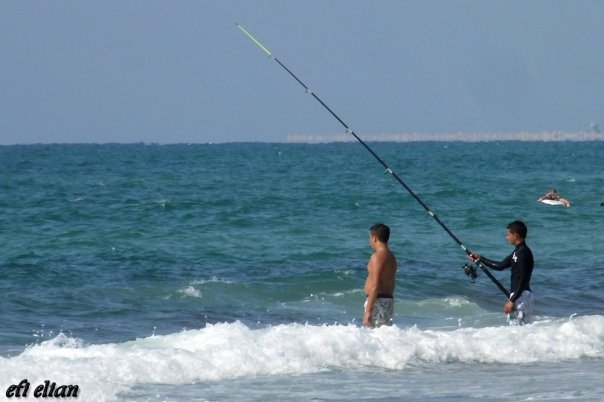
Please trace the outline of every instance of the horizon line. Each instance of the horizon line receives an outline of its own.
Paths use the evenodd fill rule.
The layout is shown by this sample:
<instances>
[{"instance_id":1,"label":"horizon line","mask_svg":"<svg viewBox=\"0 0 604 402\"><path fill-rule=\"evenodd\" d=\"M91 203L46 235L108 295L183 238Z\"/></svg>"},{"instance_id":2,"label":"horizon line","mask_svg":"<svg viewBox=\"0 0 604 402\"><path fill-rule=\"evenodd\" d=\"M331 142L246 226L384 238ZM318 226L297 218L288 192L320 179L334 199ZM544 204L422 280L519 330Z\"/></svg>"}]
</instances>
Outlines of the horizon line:
<instances>
[{"instance_id":1,"label":"horizon line","mask_svg":"<svg viewBox=\"0 0 604 402\"><path fill-rule=\"evenodd\" d=\"M557 132L545 132L537 133L533 132L483 133L439 133L435 134L419 133L407 133L368 135L361 138L365 142L506 142L577 142L604 141L604 133L594 131L572 132L555 131ZM9 146L54 145L130 145L134 144L151 145L200 145L257 143L278 144L282 143L301 144L334 143L356 142L356 138L346 132L336 134L289 134L282 140L240 140L218 141L181 141L171 142L149 141L130 141L86 142L68 141L8 143L0 143L0 147Z\"/></svg>"},{"instance_id":2,"label":"horizon line","mask_svg":"<svg viewBox=\"0 0 604 402\"><path fill-rule=\"evenodd\" d=\"M362 141L373 142L449 142L453 141L472 142L511 141L540 142L588 141L604 141L604 134L596 131L570 132L554 131L556 132L548 132L544 131L539 133L532 132L468 133L459 132L455 133L439 133L435 134L417 133L381 134L364 136ZM287 135L287 142L292 143L311 143L334 142L353 142L357 140L354 137L346 133L324 135L307 134Z\"/></svg>"}]
</instances>

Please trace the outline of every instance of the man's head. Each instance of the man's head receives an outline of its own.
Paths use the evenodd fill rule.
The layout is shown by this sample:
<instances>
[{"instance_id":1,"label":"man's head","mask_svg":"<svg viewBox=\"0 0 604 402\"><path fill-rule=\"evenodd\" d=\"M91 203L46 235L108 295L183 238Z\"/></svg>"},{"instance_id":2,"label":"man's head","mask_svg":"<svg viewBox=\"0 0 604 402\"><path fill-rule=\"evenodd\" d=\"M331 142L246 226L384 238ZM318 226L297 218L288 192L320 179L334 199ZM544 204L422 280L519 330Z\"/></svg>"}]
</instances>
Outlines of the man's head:
<instances>
[{"instance_id":1,"label":"man's head","mask_svg":"<svg viewBox=\"0 0 604 402\"><path fill-rule=\"evenodd\" d=\"M521 221L517 220L512 222L507 225L507 233L506 238L510 244L515 245L522 243L526 238L528 229L526 225Z\"/></svg>"},{"instance_id":2,"label":"man's head","mask_svg":"<svg viewBox=\"0 0 604 402\"><path fill-rule=\"evenodd\" d=\"M379 241L382 243L388 243L389 238L390 234L390 228L386 225L382 223L375 223L370 229L370 237L374 237Z\"/></svg>"}]
</instances>

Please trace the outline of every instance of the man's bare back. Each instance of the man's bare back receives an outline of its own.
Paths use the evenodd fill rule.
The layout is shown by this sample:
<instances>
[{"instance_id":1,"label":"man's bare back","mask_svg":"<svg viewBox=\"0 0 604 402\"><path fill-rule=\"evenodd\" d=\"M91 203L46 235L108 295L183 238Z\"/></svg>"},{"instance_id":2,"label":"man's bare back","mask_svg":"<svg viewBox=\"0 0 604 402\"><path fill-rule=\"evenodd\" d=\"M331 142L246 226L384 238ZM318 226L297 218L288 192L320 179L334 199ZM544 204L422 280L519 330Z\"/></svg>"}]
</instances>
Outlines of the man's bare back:
<instances>
[{"instance_id":1,"label":"man's bare back","mask_svg":"<svg viewBox=\"0 0 604 402\"><path fill-rule=\"evenodd\" d=\"M385 249L374 252L370 259L367 267L368 271L368 276L366 281L364 290L367 295L371 293L393 295L395 286L395 275L397 268L397 264L395 256L387 247Z\"/></svg>"}]
</instances>

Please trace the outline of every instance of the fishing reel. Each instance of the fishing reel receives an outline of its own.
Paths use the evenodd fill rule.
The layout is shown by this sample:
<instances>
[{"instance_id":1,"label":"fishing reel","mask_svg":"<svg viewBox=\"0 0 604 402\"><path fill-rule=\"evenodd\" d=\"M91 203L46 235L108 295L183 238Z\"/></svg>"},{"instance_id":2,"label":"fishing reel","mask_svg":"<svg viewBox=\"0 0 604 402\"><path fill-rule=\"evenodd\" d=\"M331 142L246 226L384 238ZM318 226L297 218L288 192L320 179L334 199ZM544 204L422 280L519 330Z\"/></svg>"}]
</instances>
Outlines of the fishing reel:
<instances>
[{"instance_id":1,"label":"fishing reel","mask_svg":"<svg viewBox=\"0 0 604 402\"><path fill-rule=\"evenodd\" d=\"M468 276L470 277L472 283L474 283L478 275L477 270L477 264L474 262L468 262L463 265L464 273Z\"/></svg>"}]
</instances>

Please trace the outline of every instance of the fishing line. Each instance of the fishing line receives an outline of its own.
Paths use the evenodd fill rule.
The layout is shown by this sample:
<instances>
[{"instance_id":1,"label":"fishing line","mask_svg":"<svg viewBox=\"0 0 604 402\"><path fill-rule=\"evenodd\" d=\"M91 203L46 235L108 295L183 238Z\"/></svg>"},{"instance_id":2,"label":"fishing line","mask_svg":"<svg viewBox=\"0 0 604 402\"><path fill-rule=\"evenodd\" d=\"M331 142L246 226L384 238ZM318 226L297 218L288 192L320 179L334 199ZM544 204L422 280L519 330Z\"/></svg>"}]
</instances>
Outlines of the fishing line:
<instances>
[{"instance_id":1,"label":"fishing line","mask_svg":"<svg viewBox=\"0 0 604 402\"><path fill-rule=\"evenodd\" d=\"M346 133L350 134L386 169L384 170L397 180L409 193L427 212L449 235L462 249L468 256L472 253L440 219L419 197L378 155L327 105L299 78L275 56L269 51L270 50L248 32L244 27L237 23L235 25L250 39L268 56L276 62L292 77L311 95L346 129ZM484 267L482 263L476 262L481 269L505 295L509 298L510 294L508 290Z\"/></svg>"}]
</instances>

